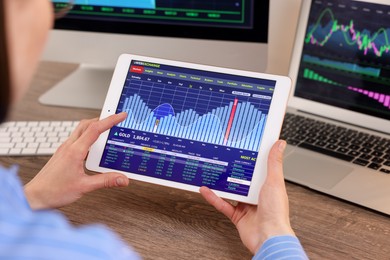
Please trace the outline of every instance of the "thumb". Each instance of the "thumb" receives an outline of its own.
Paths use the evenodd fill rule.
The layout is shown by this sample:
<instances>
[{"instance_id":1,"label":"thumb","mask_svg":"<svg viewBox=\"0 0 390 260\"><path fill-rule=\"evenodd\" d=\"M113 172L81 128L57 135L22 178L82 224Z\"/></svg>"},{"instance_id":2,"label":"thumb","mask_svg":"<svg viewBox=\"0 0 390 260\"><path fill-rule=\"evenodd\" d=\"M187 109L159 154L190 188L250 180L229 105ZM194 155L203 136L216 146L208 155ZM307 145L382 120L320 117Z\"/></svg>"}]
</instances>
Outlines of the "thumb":
<instances>
[{"instance_id":1,"label":"thumb","mask_svg":"<svg viewBox=\"0 0 390 260\"><path fill-rule=\"evenodd\" d=\"M275 184L280 184L282 181L284 184L283 169L283 153L285 149L287 143L283 140L278 140L272 147L269 154L268 158L267 173L267 177L266 182L274 183Z\"/></svg>"},{"instance_id":2,"label":"thumb","mask_svg":"<svg viewBox=\"0 0 390 260\"><path fill-rule=\"evenodd\" d=\"M88 176L86 179L87 184L85 185L84 192L86 193L99 189L103 188L122 187L128 186L129 182L129 178L124 175L119 173L109 172L111 173L105 173Z\"/></svg>"}]
</instances>

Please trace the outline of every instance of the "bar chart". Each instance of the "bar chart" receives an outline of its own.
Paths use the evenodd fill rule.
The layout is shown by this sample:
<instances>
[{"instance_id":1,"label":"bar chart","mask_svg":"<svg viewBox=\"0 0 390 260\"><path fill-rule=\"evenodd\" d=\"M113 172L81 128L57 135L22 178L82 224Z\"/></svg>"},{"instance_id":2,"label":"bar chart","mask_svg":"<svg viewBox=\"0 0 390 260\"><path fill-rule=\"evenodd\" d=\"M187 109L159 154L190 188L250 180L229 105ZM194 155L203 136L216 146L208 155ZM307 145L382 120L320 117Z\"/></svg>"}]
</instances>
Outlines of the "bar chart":
<instances>
[{"instance_id":1,"label":"bar chart","mask_svg":"<svg viewBox=\"0 0 390 260\"><path fill-rule=\"evenodd\" d=\"M200 93L193 92L184 96L184 92L180 93L182 99L174 98L172 93L168 93L170 89L164 89L166 93L157 87L145 86L133 86L131 87L138 87L138 92L124 98L121 106L118 111L126 111L128 115L127 119L118 125L119 127L164 135L196 141L209 143L258 152L264 128L267 118L267 113L260 108L261 100L254 103L248 101L248 98L242 98L231 95L231 100L225 97L221 102L221 95L209 95L208 104L199 103L192 107L187 104L191 101L180 104L180 108L176 111L175 107L184 99L190 100L189 95L200 96ZM165 100L170 100L176 104L164 102L164 97L168 96L171 98ZM213 99L219 106L211 106ZM144 101L149 98L149 102ZM176 89L175 94L179 93ZM262 101L266 103L270 101Z\"/></svg>"}]
</instances>

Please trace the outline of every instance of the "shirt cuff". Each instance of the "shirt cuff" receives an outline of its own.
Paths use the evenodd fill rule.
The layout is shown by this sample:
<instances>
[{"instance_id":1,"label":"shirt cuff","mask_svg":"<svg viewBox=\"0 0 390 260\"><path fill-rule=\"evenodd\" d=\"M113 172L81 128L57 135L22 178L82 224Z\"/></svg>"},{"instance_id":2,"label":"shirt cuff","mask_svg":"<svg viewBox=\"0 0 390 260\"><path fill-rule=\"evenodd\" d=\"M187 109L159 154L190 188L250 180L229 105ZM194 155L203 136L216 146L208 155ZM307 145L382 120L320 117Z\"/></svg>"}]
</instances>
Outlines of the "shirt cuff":
<instances>
[{"instance_id":1,"label":"shirt cuff","mask_svg":"<svg viewBox=\"0 0 390 260\"><path fill-rule=\"evenodd\" d=\"M290 235L282 235L280 236L275 236L270 238L265 241L259 250L251 260L270 259L308 259L308 258L298 238L294 236Z\"/></svg>"}]
</instances>

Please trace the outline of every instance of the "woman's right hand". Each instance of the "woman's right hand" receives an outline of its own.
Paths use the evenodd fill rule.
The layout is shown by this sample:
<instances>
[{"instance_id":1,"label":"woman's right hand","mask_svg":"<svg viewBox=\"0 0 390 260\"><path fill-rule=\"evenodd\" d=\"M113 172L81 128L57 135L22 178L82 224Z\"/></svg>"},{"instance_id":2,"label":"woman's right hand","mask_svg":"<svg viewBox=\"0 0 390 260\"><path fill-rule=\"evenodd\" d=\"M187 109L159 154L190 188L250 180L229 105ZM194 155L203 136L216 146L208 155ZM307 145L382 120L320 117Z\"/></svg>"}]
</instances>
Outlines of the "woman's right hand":
<instances>
[{"instance_id":1,"label":"woman's right hand","mask_svg":"<svg viewBox=\"0 0 390 260\"><path fill-rule=\"evenodd\" d=\"M285 186L283 174L283 152L286 146L286 142L281 140L273 145L268 157L268 170L267 177L262 187L259 197L258 205L251 205L240 203L234 206L219 197L206 187L201 187L200 192L205 199L219 211L229 218L235 225L245 246L254 254L258 251L262 244L269 238L273 236L284 235L295 235L290 225L289 216L289 208L288 199Z\"/></svg>"}]
</instances>

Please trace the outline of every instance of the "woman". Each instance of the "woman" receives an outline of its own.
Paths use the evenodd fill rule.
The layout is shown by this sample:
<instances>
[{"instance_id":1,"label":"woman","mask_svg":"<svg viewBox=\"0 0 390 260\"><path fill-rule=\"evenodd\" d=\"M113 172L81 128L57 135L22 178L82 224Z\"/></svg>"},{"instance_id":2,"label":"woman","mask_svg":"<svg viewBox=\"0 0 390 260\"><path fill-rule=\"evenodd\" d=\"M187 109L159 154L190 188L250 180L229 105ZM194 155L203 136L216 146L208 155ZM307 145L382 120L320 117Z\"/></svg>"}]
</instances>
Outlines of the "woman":
<instances>
[{"instance_id":1,"label":"woman","mask_svg":"<svg viewBox=\"0 0 390 260\"><path fill-rule=\"evenodd\" d=\"M90 147L101 133L122 121L126 118L126 114L122 113L99 121L95 119L82 121L66 142L62 144L58 150L44 167L23 189L16 175L16 167L7 169L0 167L0 258L11 259L15 258L112 259L138 259L137 255L114 234L104 227L92 226L77 228L72 227L61 214L48 210L72 203L88 192L101 188L127 186L129 182L127 177L118 173L111 173L88 176L84 171L84 160ZM218 197L206 187L202 187L200 191L204 198L218 210L227 216L236 226L244 245L259 259L266 256L275 257L289 256L301 259L306 257L289 223L288 201L283 179L282 164L282 154L286 145L285 141L278 141L271 150L268 163L268 176L260 195L260 202L258 206L240 204L233 206ZM8 111L27 89L37 66L44 44L53 21L53 10L49 0L2 0L0 4L0 77L1 81L0 94L0 121L4 121Z\"/></svg>"}]
</instances>

